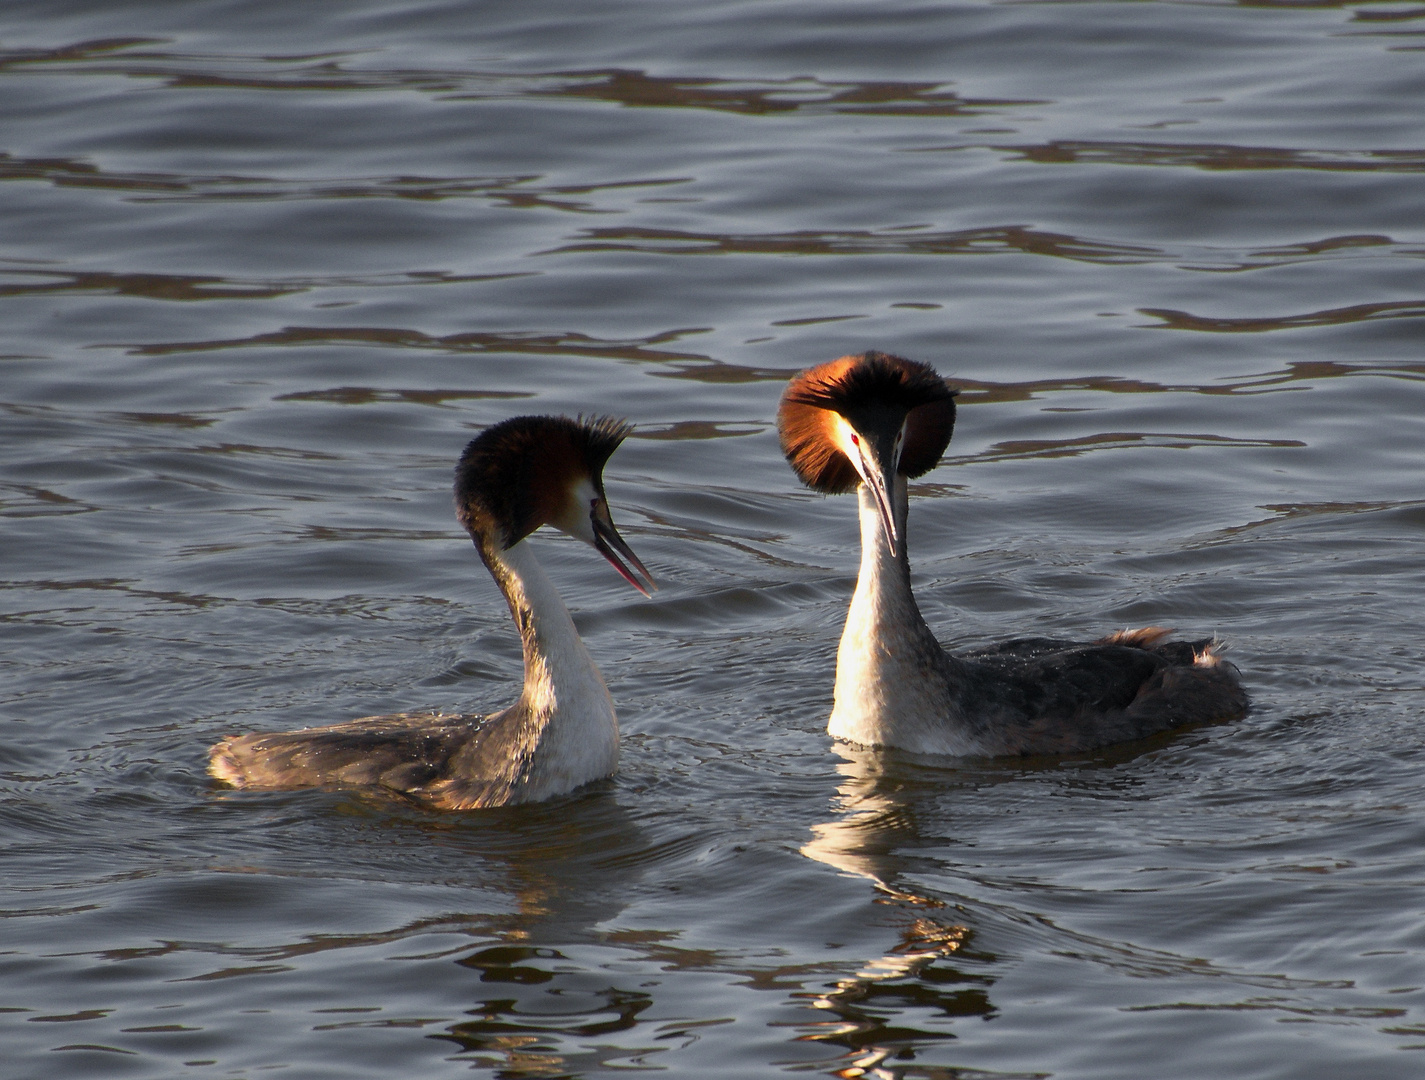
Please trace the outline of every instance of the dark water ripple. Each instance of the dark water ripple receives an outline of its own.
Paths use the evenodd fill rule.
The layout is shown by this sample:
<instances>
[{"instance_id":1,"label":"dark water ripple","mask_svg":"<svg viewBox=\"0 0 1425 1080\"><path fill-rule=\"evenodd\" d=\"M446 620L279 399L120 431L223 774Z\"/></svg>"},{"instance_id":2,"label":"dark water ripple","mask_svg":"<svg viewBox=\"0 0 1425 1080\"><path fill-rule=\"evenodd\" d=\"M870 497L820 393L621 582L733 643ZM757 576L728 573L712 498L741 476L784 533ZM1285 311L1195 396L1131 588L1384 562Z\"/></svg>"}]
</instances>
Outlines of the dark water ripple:
<instances>
[{"instance_id":1,"label":"dark water ripple","mask_svg":"<svg viewBox=\"0 0 1425 1080\"><path fill-rule=\"evenodd\" d=\"M455 100L558 97L604 101L627 107L694 108L760 115L805 111L894 116L974 116L994 107L1043 104L1035 101L963 99L940 83L827 81L808 76L769 80L655 76L643 71L616 68L530 73L376 69L361 62L366 58L336 54L309 56L247 56L186 54L149 50L140 47L167 44L163 39L120 39L82 42L58 48L0 52L0 70L36 64L65 75L115 76L160 80L167 88L183 90L225 88L310 91L411 90Z\"/></svg>"},{"instance_id":2,"label":"dark water ripple","mask_svg":"<svg viewBox=\"0 0 1425 1080\"><path fill-rule=\"evenodd\" d=\"M1425 168L1425 150L1321 150L1200 144L1138 143L1098 143L1057 141L1046 145L1005 147L1021 155L1024 160L1042 164L1095 164L1185 167L1213 170L1264 170L1283 169L1364 172L1417 172Z\"/></svg>"},{"instance_id":3,"label":"dark water ripple","mask_svg":"<svg viewBox=\"0 0 1425 1080\"><path fill-rule=\"evenodd\" d=\"M585 229L577 242L556 249L549 254L619 251L633 251L659 255L669 254L861 255L944 255L1033 254L1108 265L1177 264L1186 269L1253 270L1355 254L1359 248L1372 248L1371 257L1390 255L1416 258L1425 253L1417 246L1397 244L1388 237L1368 236L1336 237L1250 252L1237 252L1184 248L1169 250L1050 233L1020 226L984 228L953 233L924 233L924 226L906 226L894 231L875 233L805 233L749 236L705 235L643 229Z\"/></svg>"},{"instance_id":4,"label":"dark water ripple","mask_svg":"<svg viewBox=\"0 0 1425 1080\"><path fill-rule=\"evenodd\" d=\"M1415 1077L1425 1045L1421 851L1422 564L1422 92L1418 6L1357 0L1220 4L646 4L356 3L328 11L271 3L59 0L10 13L0 51L0 172L8 222L0 258L0 647L1 1027L9 1068L25 1078L197 1074L596 1076L635 1070L743 1077L790 1072L849 1077ZM1257 702L1247 719L1071 760L949 762L832 744L825 734L837 637L857 564L851 506L800 490L778 454L773 417L782 381L808 363L871 347L930 359L961 388L959 427L944 464L914 487L912 567L926 618L953 648L1023 633L1086 635L1146 622L1223 635ZM516 692L519 644L449 506L451 463L473 433L516 411L627 415L637 427L607 470L616 520L664 587L643 601L572 541L535 538L617 700L624 733L621 773L573 800L515 811L436 816L352 794L220 792L202 774L204 749L219 736L408 709L492 710Z\"/></svg>"}]
</instances>

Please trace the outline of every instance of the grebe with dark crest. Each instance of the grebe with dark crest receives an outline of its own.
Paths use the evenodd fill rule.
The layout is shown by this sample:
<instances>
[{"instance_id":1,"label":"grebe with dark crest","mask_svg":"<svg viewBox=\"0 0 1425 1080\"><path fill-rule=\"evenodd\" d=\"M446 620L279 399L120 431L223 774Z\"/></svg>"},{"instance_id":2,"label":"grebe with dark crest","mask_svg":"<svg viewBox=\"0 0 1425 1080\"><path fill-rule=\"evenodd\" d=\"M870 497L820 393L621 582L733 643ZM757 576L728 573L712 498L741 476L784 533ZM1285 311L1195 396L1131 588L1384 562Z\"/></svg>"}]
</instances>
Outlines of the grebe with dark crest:
<instances>
[{"instance_id":1,"label":"grebe with dark crest","mask_svg":"<svg viewBox=\"0 0 1425 1080\"><path fill-rule=\"evenodd\" d=\"M596 548L630 584L646 595L655 587L650 575L614 528L603 489L602 470L631 428L619 420L526 416L499 422L469 443L458 464L455 485L456 512L509 606L523 644L524 686L513 706L492 715L400 713L278 734L250 734L226 739L211 748L209 772L237 788L281 790L320 787L368 789L401 795L434 809L472 809L546 800L612 774L617 769L619 732L613 702L560 597L524 539L542 525L550 525Z\"/></svg>"},{"instance_id":2,"label":"grebe with dark crest","mask_svg":"<svg viewBox=\"0 0 1425 1080\"><path fill-rule=\"evenodd\" d=\"M1015 755L1072 753L1138 739L1177 726L1239 717L1249 706L1234 666L1221 659L1218 640L1168 641L1169 629L1150 627L1120 631L1088 644L1026 637L954 656L943 649L928 628L912 594L907 550L908 480L922 475L937 465L954 431L955 393L929 365L869 351L816 366L793 377L782 397L777 419L782 449L798 478L815 490L828 493L858 492L862 553L859 575L839 647L830 734L850 741L942 755Z\"/></svg>"}]
</instances>

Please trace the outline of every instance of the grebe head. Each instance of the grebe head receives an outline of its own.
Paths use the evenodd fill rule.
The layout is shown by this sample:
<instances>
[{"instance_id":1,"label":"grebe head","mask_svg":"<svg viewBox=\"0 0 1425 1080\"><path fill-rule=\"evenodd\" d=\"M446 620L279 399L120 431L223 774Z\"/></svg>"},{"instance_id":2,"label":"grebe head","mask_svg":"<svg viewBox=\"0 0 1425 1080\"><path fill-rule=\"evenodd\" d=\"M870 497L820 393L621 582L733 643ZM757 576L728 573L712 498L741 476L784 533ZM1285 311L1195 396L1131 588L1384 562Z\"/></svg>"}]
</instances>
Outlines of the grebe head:
<instances>
[{"instance_id":1,"label":"grebe head","mask_svg":"<svg viewBox=\"0 0 1425 1080\"><path fill-rule=\"evenodd\" d=\"M521 416L494 425L468 444L456 468L455 495L457 515L478 544L491 542L498 552L510 548L543 525L551 525L597 549L628 583L647 596L656 586L647 570L615 529L603 487L602 470L613 452L632 429L623 421L607 417L573 419L551 416Z\"/></svg>"},{"instance_id":2,"label":"grebe head","mask_svg":"<svg viewBox=\"0 0 1425 1080\"><path fill-rule=\"evenodd\" d=\"M890 503L896 474L914 478L936 466L953 433L956 393L929 365L878 352L848 355L797 374L785 389L777 415L781 449L799 478L812 489L827 493L849 492L864 482L875 500L891 555L896 555L904 539L898 536Z\"/></svg>"}]
</instances>

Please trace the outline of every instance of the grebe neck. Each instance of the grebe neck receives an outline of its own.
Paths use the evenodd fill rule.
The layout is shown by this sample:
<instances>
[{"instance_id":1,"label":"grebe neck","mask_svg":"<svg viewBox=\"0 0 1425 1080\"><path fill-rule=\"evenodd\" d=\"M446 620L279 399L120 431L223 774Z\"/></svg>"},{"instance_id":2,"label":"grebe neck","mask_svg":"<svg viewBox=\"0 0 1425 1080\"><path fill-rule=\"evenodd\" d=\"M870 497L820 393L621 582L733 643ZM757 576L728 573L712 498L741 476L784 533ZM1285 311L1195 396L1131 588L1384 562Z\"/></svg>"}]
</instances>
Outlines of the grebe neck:
<instances>
[{"instance_id":1,"label":"grebe neck","mask_svg":"<svg viewBox=\"0 0 1425 1080\"><path fill-rule=\"evenodd\" d=\"M896 555L891 555L874 498L864 483L857 489L862 552L858 579L838 651L834 708L827 728L832 736L868 745L894 745L921 752L967 754L980 752L978 742L962 722L963 708L955 692L959 662L945 653L923 619L911 589L907 540L908 494L906 477L897 474L891 496L892 514L900 541Z\"/></svg>"},{"instance_id":2,"label":"grebe neck","mask_svg":"<svg viewBox=\"0 0 1425 1080\"><path fill-rule=\"evenodd\" d=\"M547 798L614 771L618 756L618 723L611 697L558 592L526 542L522 541L500 551L492 544L480 544L481 554L508 604L522 641L524 681L520 700L499 718L504 722L517 724L524 764L521 802Z\"/></svg>"}]
</instances>

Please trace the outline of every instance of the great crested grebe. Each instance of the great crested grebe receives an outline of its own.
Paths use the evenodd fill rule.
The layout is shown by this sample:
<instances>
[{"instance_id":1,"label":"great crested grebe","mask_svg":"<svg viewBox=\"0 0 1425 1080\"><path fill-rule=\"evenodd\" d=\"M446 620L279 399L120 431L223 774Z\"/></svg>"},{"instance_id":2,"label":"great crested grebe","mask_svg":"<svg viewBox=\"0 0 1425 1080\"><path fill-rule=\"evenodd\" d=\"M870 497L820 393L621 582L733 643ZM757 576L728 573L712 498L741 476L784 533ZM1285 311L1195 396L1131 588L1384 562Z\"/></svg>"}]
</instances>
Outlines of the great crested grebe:
<instances>
[{"instance_id":1,"label":"great crested grebe","mask_svg":"<svg viewBox=\"0 0 1425 1080\"><path fill-rule=\"evenodd\" d=\"M1213 638L1189 642L1163 640L1172 632L1159 626L1120 631L1088 644L1026 637L955 656L943 650L927 626L912 595L906 544L907 481L933 469L950 441L955 417L954 393L930 366L876 351L818 365L793 377L782 397L777 419L782 449L797 476L809 487L825 493L858 492L862 555L858 580L839 647L830 734L853 742L944 755L1020 755L1076 752L1141 738L1180 725L1239 717L1249 706L1234 667L1219 658L1220 644Z\"/></svg>"},{"instance_id":2,"label":"great crested grebe","mask_svg":"<svg viewBox=\"0 0 1425 1080\"><path fill-rule=\"evenodd\" d=\"M470 442L456 467L455 510L508 604L523 644L524 686L517 702L491 716L452 714L392 714L285 733L244 735L223 740L210 749L209 773L235 787L252 789L365 788L403 795L432 808L458 810L542 801L612 774L617 767L619 732L613 702L559 595L524 539L542 525L551 525L597 549L630 584L646 595L655 586L648 572L614 528L603 489L603 466L631 429L619 420L522 416L495 425Z\"/></svg>"}]
</instances>

